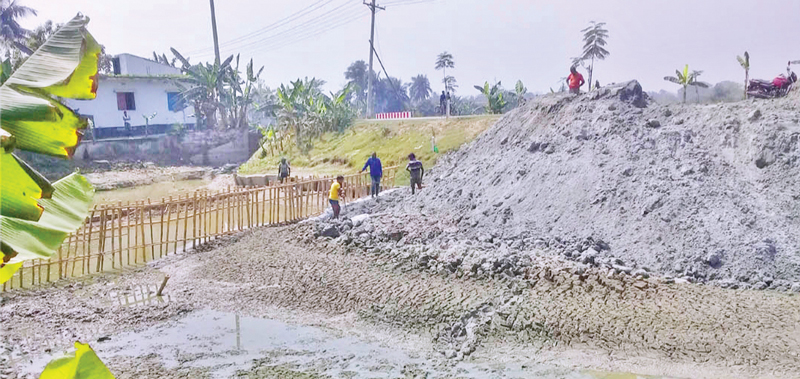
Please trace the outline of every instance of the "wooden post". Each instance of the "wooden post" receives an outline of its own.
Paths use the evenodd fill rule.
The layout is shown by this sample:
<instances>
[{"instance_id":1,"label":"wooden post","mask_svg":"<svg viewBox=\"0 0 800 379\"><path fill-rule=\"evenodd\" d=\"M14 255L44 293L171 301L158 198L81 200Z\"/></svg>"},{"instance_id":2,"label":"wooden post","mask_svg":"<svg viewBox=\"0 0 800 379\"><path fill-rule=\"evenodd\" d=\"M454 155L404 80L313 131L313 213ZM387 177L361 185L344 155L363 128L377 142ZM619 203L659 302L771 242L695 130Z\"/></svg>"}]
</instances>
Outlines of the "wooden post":
<instances>
[{"instance_id":1,"label":"wooden post","mask_svg":"<svg viewBox=\"0 0 800 379\"><path fill-rule=\"evenodd\" d=\"M184 203L184 224L183 247L183 253L187 252L186 251L188 238L188 225L189 207L188 209L189 203L189 195L187 194L186 198L183 203Z\"/></svg>"},{"instance_id":2,"label":"wooden post","mask_svg":"<svg viewBox=\"0 0 800 379\"><path fill-rule=\"evenodd\" d=\"M162 197L161 204L159 208L161 213L159 227L160 231L159 246L159 256L160 258L164 256L164 216L166 212L168 215L168 209L164 197Z\"/></svg>"},{"instance_id":3,"label":"wooden post","mask_svg":"<svg viewBox=\"0 0 800 379\"><path fill-rule=\"evenodd\" d=\"M192 245L192 249L196 248L196 243L198 231L197 228L197 196L198 192L196 189L194 192L194 196L192 204L193 204L192 220L193 222L193 228L192 238L193 236Z\"/></svg>"}]
</instances>

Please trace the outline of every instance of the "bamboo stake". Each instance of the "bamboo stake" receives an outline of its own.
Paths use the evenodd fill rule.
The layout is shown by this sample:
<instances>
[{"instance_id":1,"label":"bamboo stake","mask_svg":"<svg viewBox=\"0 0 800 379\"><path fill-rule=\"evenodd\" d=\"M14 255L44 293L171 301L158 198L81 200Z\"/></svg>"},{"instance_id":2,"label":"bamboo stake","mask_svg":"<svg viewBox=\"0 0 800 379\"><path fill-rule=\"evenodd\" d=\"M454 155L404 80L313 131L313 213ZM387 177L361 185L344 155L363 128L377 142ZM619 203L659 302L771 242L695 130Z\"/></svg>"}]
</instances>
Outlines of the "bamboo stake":
<instances>
[{"instance_id":1,"label":"bamboo stake","mask_svg":"<svg viewBox=\"0 0 800 379\"><path fill-rule=\"evenodd\" d=\"M155 246L154 232L152 212L153 207L150 199L148 196L147 200L148 208L148 219L150 232L151 254L151 260L155 260L154 248Z\"/></svg>"},{"instance_id":2,"label":"bamboo stake","mask_svg":"<svg viewBox=\"0 0 800 379\"><path fill-rule=\"evenodd\" d=\"M196 244L198 232L197 227L197 198L198 192L196 189L194 192L193 206L192 221L192 238L193 236L192 243L192 248L194 249L196 248Z\"/></svg>"},{"instance_id":3,"label":"bamboo stake","mask_svg":"<svg viewBox=\"0 0 800 379\"><path fill-rule=\"evenodd\" d=\"M136 217L140 214L141 209L140 207L140 203L138 200L134 202L134 207L135 207L133 211L129 210L128 217L128 226L133 218L134 224L133 230L134 238L134 243L132 247L129 243L129 250L128 255L130 259L130 248L133 247L134 260L134 264L138 264L139 237L138 229L139 221ZM130 226L129 226L128 230L130 231Z\"/></svg>"},{"instance_id":4,"label":"bamboo stake","mask_svg":"<svg viewBox=\"0 0 800 379\"><path fill-rule=\"evenodd\" d=\"M188 210L189 200L188 193L186 199L184 202L184 225L183 246L183 251L181 252L185 253L186 251L188 235ZM180 203L180 198L179 200L179 205Z\"/></svg>"}]
</instances>

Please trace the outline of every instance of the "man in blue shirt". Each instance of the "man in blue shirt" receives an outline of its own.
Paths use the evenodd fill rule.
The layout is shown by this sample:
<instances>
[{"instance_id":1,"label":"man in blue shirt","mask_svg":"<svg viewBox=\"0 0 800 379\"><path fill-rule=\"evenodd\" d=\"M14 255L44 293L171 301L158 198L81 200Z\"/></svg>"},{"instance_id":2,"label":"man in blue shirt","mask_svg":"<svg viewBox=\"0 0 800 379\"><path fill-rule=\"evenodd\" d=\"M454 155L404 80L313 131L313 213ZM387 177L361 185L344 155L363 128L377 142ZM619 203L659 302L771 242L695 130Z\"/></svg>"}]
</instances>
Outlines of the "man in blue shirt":
<instances>
[{"instance_id":1,"label":"man in blue shirt","mask_svg":"<svg viewBox=\"0 0 800 379\"><path fill-rule=\"evenodd\" d=\"M361 171L362 174L369 166L370 175L372 180L371 193L372 197L377 197L380 191L380 183L382 176L382 165L375 152L373 152L371 156L367 161Z\"/></svg>"}]
</instances>

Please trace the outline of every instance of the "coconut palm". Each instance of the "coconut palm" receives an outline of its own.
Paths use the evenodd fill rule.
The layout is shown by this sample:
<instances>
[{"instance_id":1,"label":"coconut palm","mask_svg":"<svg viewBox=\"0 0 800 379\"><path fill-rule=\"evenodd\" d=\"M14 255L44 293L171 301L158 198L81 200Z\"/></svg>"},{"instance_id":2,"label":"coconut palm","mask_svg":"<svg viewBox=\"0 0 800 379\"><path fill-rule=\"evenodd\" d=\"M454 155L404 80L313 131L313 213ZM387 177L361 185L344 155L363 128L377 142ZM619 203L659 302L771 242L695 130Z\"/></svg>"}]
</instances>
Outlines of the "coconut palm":
<instances>
[{"instance_id":1,"label":"coconut palm","mask_svg":"<svg viewBox=\"0 0 800 379\"><path fill-rule=\"evenodd\" d=\"M597 23L591 20L590 26L580 31L584 34L584 50L581 56L575 59L575 63L581 63L588 60L591 62L587 69L589 74L589 78L588 82L590 91L592 89L594 64L595 59L604 60L610 53L605 49L608 32L604 27L606 23L602 22Z\"/></svg>"},{"instance_id":2,"label":"coconut palm","mask_svg":"<svg viewBox=\"0 0 800 379\"><path fill-rule=\"evenodd\" d=\"M693 86L705 88L710 86L706 83L697 81L695 75L698 71L689 72L688 63L684 68L683 72L676 70L676 76L668 76L664 77L664 80L683 86L683 103L687 102L686 101L686 93L689 86Z\"/></svg>"},{"instance_id":3,"label":"coconut palm","mask_svg":"<svg viewBox=\"0 0 800 379\"><path fill-rule=\"evenodd\" d=\"M445 51L437 56L437 59L435 65L435 70L443 70L443 83L445 84L447 92L448 91L452 90L447 87L448 83L447 79L446 70L448 68L454 68L454 62L453 55ZM452 82L454 83L455 81L453 78Z\"/></svg>"},{"instance_id":4,"label":"coconut palm","mask_svg":"<svg viewBox=\"0 0 800 379\"><path fill-rule=\"evenodd\" d=\"M32 32L20 26L17 20L32 15L38 15L34 9L16 4L16 0L0 0L0 44L4 49L9 50L18 49L28 55L30 55L34 52L24 43Z\"/></svg>"},{"instance_id":5,"label":"coconut palm","mask_svg":"<svg viewBox=\"0 0 800 379\"><path fill-rule=\"evenodd\" d=\"M737 55L737 59L739 63L745 71L744 95L744 97L746 100L749 81L749 72L750 66L749 57L749 53L745 50L744 57Z\"/></svg>"},{"instance_id":6,"label":"coconut palm","mask_svg":"<svg viewBox=\"0 0 800 379\"><path fill-rule=\"evenodd\" d=\"M414 101L418 103L428 99L431 95L432 91L429 80L428 80L427 76L421 74L412 78L411 83L409 88L409 92L410 98Z\"/></svg>"}]
</instances>

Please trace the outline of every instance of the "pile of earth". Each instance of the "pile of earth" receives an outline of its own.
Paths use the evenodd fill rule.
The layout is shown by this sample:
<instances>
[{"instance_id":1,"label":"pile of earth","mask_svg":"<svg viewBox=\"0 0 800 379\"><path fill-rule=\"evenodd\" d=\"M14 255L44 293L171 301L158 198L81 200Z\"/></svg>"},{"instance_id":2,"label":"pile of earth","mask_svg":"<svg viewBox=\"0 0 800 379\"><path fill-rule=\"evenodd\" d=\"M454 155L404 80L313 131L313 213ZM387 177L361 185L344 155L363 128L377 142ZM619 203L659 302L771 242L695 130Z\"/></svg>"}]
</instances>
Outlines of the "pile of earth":
<instances>
[{"instance_id":1,"label":"pile of earth","mask_svg":"<svg viewBox=\"0 0 800 379\"><path fill-rule=\"evenodd\" d=\"M421 267L476 276L501 274L513 276L537 257L556 254L570 267L602 267L645 277L655 272L666 279L713 283L726 287L800 291L800 161L800 95L769 101L748 100L737 103L706 105L658 105L647 101L636 81L578 96L558 94L539 97L510 112L473 142L441 158L425 177L427 187L413 197L408 189L392 192L378 199L350 204L342 221L317 220L317 234L368 252L416 260Z\"/></svg>"}]
</instances>

